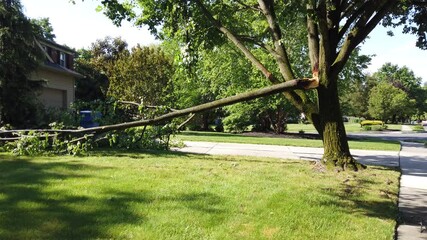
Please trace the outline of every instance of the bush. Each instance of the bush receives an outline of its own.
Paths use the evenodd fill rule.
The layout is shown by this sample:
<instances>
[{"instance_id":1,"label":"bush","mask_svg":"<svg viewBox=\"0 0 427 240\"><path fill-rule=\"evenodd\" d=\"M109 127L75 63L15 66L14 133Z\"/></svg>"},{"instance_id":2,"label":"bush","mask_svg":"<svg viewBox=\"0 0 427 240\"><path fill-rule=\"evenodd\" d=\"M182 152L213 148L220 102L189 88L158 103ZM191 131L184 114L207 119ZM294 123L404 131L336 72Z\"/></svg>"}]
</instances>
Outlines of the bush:
<instances>
[{"instance_id":1,"label":"bush","mask_svg":"<svg viewBox=\"0 0 427 240\"><path fill-rule=\"evenodd\" d=\"M387 126L379 125L365 125L362 127L364 131L381 131L387 128L385 127Z\"/></svg>"},{"instance_id":2,"label":"bush","mask_svg":"<svg viewBox=\"0 0 427 240\"><path fill-rule=\"evenodd\" d=\"M79 117L76 110L71 109L63 110L64 109L52 108L49 108L45 109L45 113L44 121L41 123L43 127L51 126L52 123L59 123L63 125L64 126L60 129L65 128L71 129L73 128L77 128L79 125ZM60 128L55 128L58 129Z\"/></svg>"},{"instance_id":3,"label":"bush","mask_svg":"<svg viewBox=\"0 0 427 240\"><path fill-rule=\"evenodd\" d=\"M245 131L251 124L250 123L249 115L247 114L241 114L243 115L236 114L232 114L224 118L223 122L224 130L228 132L237 132L237 133Z\"/></svg>"},{"instance_id":4,"label":"bush","mask_svg":"<svg viewBox=\"0 0 427 240\"><path fill-rule=\"evenodd\" d=\"M8 142L3 146L3 150L9 151L16 155L21 156L21 155L28 156L46 155L53 154L62 154L79 155L87 152L91 148L91 144L90 140L86 141L85 137L75 141L63 139L58 139L57 136L51 136L47 133L39 133L34 131L30 131L26 133L25 132L15 133L20 139L13 142Z\"/></svg>"},{"instance_id":5,"label":"bush","mask_svg":"<svg viewBox=\"0 0 427 240\"><path fill-rule=\"evenodd\" d=\"M379 120L364 120L360 122L361 127L366 126L375 125L379 125L384 126L384 122Z\"/></svg>"}]
</instances>

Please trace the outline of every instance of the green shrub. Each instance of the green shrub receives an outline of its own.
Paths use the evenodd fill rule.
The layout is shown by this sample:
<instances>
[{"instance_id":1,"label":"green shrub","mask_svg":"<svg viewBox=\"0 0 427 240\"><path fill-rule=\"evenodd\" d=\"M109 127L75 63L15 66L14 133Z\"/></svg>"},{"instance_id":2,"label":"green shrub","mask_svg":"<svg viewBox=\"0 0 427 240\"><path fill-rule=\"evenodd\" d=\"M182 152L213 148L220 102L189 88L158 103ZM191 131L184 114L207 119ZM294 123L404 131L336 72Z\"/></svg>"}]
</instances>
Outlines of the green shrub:
<instances>
[{"instance_id":1,"label":"green shrub","mask_svg":"<svg viewBox=\"0 0 427 240\"><path fill-rule=\"evenodd\" d=\"M362 126L363 130L366 131L371 131L372 129L372 127L368 125L366 125Z\"/></svg>"},{"instance_id":2,"label":"green shrub","mask_svg":"<svg viewBox=\"0 0 427 240\"><path fill-rule=\"evenodd\" d=\"M229 132L239 133L244 131L251 125L250 120L250 116L247 114L240 114L242 115L236 114L232 114L224 118L223 123L224 131Z\"/></svg>"},{"instance_id":3,"label":"green shrub","mask_svg":"<svg viewBox=\"0 0 427 240\"><path fill-rule=\"evenodd\" d=\"M91 146L91 141L86 141L85 137L75 141L64 139L60 139L56 136L51 136L47 133L41 133L33 131L25 132L16 133L16 136L20 138L13 142L8 142L3 146L3 150L9 151L16 155L21 156L21 155L28 156L46 155L53 154L61 154L80 155L87 152Z\"/></svg>"},{"instance_id":4,"label":"green shrub","mask_svg":"<svg viewBox=\"0 0 427 240\"><path fill-rule=\"evenodd\" d=\"M45 116L43 120L43 122L41 122L41 126L44 127L50 126L52 128L51 124L56 123L62 125L62 128L54 128L56 129L60 129L65 128L69 129L76 128L79 126L79 117L76 111L71 108L66 110L55 108L49 108L45 109Z\"/></svg>"},{"instance_id":5,"label":"green shrub","mask_svg":"<svg viewBox=\"0 0 427 240\"><path fill-rule=\"evenodd\" d=\"M362 127L364 131L382 131L386 129L388 127L384 125L365 125Z\"/></svg>"}]
</instances>

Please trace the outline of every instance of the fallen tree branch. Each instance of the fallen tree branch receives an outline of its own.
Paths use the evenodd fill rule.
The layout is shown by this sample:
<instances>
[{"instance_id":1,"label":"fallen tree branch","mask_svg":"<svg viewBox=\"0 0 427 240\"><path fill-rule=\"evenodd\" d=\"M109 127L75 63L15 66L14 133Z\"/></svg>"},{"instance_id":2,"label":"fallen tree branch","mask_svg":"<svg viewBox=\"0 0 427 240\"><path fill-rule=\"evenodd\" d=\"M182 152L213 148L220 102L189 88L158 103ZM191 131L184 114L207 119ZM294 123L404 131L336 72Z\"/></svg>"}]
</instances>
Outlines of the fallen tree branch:
<instances>
[{"instance_id":1,"label":"fallen tree branch","mask_svg":"<svg viewBox=\"0 0 427 240\"><path fill-rule=\"evenodd\" d=\"M180 110L177 110L151 119L147 119L110 125L81 129L75 129L53 130L49 129L25 130L17 130L1 131L0 134L18 132L34 131L35 132L52 132L60 134L78 135L85 134L98 134L116 130L123 130L129 128L157 124L165 122L174 118L190 114L200 113L208 110L221 107L262 97L271 95L282 92L296 90L296 89L305 90L314 88L318 86L318 77L312 78L296 79L277 84L256 90L251 91L203 104ZM0 141L5 139L0 138Z\"/></svg>"},{"instance_id":2,"label":"fallen tree branch","mask_svg":"<svg viewBox=\"0 0 427 240\"><path fill-rule=\"evenodd\" d=\"M177 111L176 109L170 108L166 106L163 106L145 105L135 102L127 101L118 101L119 103L131 105L138 107L142 107L141 106L144 108L151 109L166 108L169 111L174 112L172 111Z\"/></svg>"},{"instance_id":3,"label":"fallen tree branch","mask_svg":"<svg viewBox=\"0 0 427 240\"><path fill-rule=\"evenodd\" d=\"M177 127L177 130L179 130L192 119L193 119L195 115L193 112L189 117L188 119L187 119L183 122Z\"/></svg>"}]
</instances>

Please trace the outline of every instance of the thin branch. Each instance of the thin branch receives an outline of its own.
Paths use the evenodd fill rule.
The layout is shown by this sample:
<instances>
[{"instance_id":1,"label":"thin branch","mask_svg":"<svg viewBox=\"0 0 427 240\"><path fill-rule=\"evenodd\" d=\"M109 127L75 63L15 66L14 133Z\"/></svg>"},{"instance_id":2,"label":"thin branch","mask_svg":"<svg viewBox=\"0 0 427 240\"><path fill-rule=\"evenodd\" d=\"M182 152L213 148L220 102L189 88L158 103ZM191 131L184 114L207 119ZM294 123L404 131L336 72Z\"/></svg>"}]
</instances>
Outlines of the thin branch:
<instances>
[{"instance_id":1,"label":"thin branch","mask_svg":"<svg viewBox=\"0 0 427 240\"><path fill-rule=\"evenodd\" d=\"M194 118L195 114L193 113L191 114L190 114L189 118L188 118L177 127L178 131L179 130L190 121Z\"/></svg>"},{"instance_id":2,"label":"thin branch","mask_svg":"<svg viewBox=\"0 0 427 240\"><path fill-rule=\"evenodd\" d=\"M263 73L265 77L271 81L272 83L276 84L282 82L275 78L274 76L252 53L237 37L236 35L222 25L222 23L213 17L211 13L207 10L203 3L199 0L195 0L196 3L207 19L232 42L233 42L235 46L239 48L249 61L259 70Z\"/></svg>"},{"instance_id":3,"label":"thin branch","mask_svg":"<svg viewBox=\"0 0 427 240\"><path fill-rule=\"evenodd\" d=\"M161 106L148 105L144 105L139 103L128 101L118 101L119 103L132 105L135 106L140 107L142 106L143 108L152 109L165 108L170 111L176 111L176 109L170 108L169 107L160 105Z\"/></svg>"},{"instance_id":4,"label":"thin branch","mask_svg":"<svg viewBox=\"0 0 427 240\"><path fill-rule=\"evenodd\" d=\"M0 138L0 141L5 142L10 142L19 140L23 138L23 137L30 138L52 138L58 136L58 134L49 134L47 135L22 135L18 137L8 137ZM46 132L42 130L40 130L38 131L44 132Z\"/></svg>"},{"instance_id":5,"label":"thin branch","mask_svg":"<svg viewBox=\"0 0 427 240\"><path fill-rule=\"evenodd\" d=\"M78 142L83 140L87 140L86 141L90 138L96 136L93 134L88 134L90 135L86 135L82 137L75 139L74 139L70 141L69 142L69 143L73 143Z\"/></svg>"}]
</instances>

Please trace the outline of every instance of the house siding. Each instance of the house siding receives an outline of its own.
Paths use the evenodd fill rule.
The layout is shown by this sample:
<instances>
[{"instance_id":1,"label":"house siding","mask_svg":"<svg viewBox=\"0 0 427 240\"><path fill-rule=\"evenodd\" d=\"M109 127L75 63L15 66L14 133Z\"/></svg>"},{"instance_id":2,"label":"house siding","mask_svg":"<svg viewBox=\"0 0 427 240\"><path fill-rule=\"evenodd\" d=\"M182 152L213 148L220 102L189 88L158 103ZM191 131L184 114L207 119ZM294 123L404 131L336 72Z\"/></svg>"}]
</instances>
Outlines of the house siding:
<instances>
[{"instance_id":1,"label":"house siding","mask_svg":"<svg viewBox=\"0 0 427 240\"><path fill-rule=\"evenodd\" d=\"M38 80L46 80L47 82L45 86L40 93L40 99L46 107L61 108L68 108L75 99L74 89L75 83L75 77L52 71L45 69L41 68L32 74L31 79Z\"/></svg>"}]
</instances>

